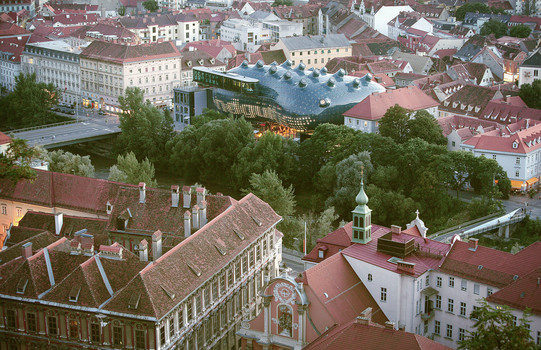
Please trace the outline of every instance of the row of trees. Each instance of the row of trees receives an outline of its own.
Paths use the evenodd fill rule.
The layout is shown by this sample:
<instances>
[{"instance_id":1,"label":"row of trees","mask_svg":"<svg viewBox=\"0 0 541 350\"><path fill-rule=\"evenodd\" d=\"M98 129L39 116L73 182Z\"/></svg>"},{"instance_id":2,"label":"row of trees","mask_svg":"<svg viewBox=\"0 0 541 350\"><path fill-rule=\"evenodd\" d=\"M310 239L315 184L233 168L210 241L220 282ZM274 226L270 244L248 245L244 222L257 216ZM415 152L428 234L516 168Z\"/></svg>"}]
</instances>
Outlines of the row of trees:
<instances>
[{"instance_id":1,"label":"row of trees","mask_svg":"<svg viewBox=\"0 0 541 350\"><path fill-rule=\"evenodd\" d=\"M507 24L504 23L496 19L491 19L484 23L481 29L480 34L484 36L494 34L496 38L499 38L506 35L519 38L527 38L531 32L531 28L523 24L520 24L512 27L508 30Z\"/></svg>"},{"instance_id":2,"label":"row of trees","mask_svg":"<svg viewBox=\"0 0 541 350\"><path fill-rule=\"evenodd\" d=\"M48 124L68 120L68 119L57 115L51 111L51 108L57 104L60 97L60 91L51 83L36 82L36 76L33 72L32 74L19 74L15 79L15 86L13 91L7 95L0 97L0 108L3 116L0 120L0 126L3 130L10 129L15 129L28 127Z\"/></svg>"}]
</instances>

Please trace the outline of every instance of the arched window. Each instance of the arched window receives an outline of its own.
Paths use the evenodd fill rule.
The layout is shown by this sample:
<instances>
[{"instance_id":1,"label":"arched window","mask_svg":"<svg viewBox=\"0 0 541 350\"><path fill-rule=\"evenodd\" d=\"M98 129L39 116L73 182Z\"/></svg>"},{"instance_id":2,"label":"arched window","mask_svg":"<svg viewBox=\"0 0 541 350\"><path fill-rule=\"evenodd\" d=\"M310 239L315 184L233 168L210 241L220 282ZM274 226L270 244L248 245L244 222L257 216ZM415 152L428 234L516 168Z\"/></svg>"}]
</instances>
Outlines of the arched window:
<instances>
[{"instance_id":1,"label":"arched window","mask_svg":"<svg viewBox=\"0 0 541 350\"><path fill-rule=\"evenodd\" d=\"M372 274L368 274L368 281L372 281Z\"/></svg>"}]
</instances>

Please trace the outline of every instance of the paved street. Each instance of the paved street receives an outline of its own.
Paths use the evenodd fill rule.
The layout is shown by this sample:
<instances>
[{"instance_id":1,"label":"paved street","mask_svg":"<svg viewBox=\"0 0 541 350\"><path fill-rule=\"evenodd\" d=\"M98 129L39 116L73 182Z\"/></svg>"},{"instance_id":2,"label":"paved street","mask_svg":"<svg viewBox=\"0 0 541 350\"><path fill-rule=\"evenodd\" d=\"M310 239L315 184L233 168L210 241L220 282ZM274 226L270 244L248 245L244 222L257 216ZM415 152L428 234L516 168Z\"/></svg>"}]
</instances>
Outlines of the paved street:
<instances>
[{"instance_id":1,"label":"paved street","mask_svg":"<svg viewBox=\"0 0 541 350\"><path fill-rule=\"evenodd\" d=\"M304 270L304 265L301 259L298 257L294 255L286 253L287 252L282 252L282 260L284 264L288 267L292 269L290 276L295 277Z\"/></svg>"}]
</instances>

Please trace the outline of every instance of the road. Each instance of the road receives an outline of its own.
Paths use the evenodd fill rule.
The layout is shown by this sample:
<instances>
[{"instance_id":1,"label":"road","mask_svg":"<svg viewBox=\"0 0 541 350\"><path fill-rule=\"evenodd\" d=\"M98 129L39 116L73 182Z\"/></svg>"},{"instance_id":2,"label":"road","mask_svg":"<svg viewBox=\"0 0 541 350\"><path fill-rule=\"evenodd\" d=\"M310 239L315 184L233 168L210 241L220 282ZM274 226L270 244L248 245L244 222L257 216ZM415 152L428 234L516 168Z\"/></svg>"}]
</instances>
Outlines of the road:
<instances>
[{"instance_id":1,"label":"road","mask_svg":"<svg viewBox=\"0 0 541 350\"><path fill-rule=\"evenodd\" d=\"M301 259L296 256L283 252L282 253L282 260L284 264L288 267L292 269L290 276L295 277L299 274L304 271L304 265Z\"/></svg>"},{"instance_id":2,"label":"road","mask_svg":"<svg viewBox=\"0 0 541 350\"><path fill-rule=\"evenodd\" d=\"M38 145L47 148L58 147L74 143L73 140L87 140L98 139L104 136L120 132L120 128L114 124L110 125L105 122L101 123L90 121L82 122L45 128L18 132L14 133L14 137L27 140L28 144L32 146Z\"/></svg>"}]
</instances>

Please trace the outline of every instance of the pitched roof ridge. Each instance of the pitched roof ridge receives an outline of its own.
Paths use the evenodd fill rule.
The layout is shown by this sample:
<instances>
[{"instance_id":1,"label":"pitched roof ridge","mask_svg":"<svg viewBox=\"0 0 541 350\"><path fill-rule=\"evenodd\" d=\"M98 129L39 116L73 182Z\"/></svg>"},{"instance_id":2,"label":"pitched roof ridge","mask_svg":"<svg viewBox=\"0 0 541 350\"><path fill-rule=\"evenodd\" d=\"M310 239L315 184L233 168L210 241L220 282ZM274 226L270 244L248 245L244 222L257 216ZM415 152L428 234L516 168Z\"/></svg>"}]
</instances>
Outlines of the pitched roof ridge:
<instances>
[{"instance_id":1,"label":"pitched roof ridge","mask_svg":"<svg viewBox=\"0 0 541 350\"><path fill-rule=\"evenodd\" d=\"M154 304L153 299L150 292L145 280L143 276L143 269L138 273L123 287L117 291L116 296L115 294L111 300L112 300L122 293L121 292L134 282L138 277L140 281L144 288L144 290L150 303L151 307L155 317L158 317L158 311L155 305ZM150 262L148 266L153 265Z\"/></svg>"}]
</instances>

